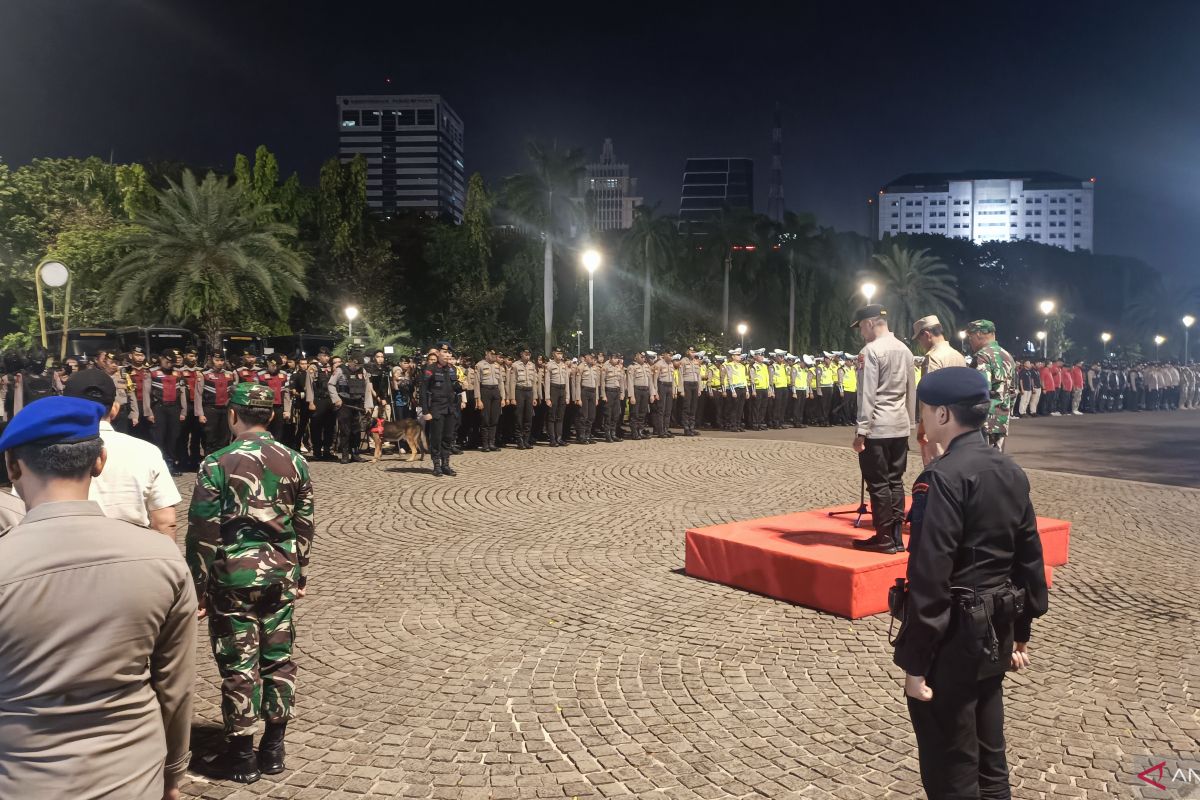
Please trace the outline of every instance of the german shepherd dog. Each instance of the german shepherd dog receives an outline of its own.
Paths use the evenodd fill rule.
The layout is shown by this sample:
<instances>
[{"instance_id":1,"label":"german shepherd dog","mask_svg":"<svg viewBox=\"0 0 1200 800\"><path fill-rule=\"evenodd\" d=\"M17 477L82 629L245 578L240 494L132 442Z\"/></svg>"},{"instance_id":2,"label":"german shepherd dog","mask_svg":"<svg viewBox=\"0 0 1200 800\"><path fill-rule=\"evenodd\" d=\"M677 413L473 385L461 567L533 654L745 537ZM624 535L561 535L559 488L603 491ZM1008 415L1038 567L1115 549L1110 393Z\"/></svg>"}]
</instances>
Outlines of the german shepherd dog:
<instances>
[{"instance_id":1,"label":"german shepherd dog","mask_svg":"<svg viewBox=\"0 0 1200 800\"><path fill-rule=\"evenodd\" d=\"M420 422L414 419L407 418L393 421L386 420L382 421L382 431L377 423L371 431L371 435L374 445L374 454L373 463L381 459L382 445L384 441L395 442L399 454L399 441L404 441L409 451L409 456L406 460L410 462L419 459L423 461L425 457L425 453L429 451L423 427Z\"/></svg>"}]
</instances>

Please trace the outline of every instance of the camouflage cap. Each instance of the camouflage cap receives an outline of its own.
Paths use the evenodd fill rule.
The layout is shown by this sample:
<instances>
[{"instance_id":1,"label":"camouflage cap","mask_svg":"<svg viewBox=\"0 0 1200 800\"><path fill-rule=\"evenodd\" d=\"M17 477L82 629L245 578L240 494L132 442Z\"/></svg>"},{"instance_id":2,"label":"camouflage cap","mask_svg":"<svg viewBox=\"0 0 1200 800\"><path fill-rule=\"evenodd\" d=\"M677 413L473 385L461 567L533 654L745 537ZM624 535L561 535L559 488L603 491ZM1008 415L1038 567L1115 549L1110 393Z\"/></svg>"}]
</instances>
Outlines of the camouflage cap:
<instances>
[{"instance_id":1,"label":"camouflage cap","mask_svg":"<svg viewBox=\"0 0 1200 800\"><path fill-rule=\"evenodd\" d=\"M994 322L984 319L980 319L971 322L967 325L966 329L968 333L988 333L993 334L997 331Z\"/></svg>"},{"instance_id":2,"label":"camouflage cap","mask_svg":"<svg viewBox=\"0 0 1200 800\"><path fill-rule=\"evenodd\" d=\"M247 382L241 382L236 385L231 395L229 402L233 405L255 408L272 408L274 404L274 391L269 387L262 384Z\"/></svg>"}]
</instances>

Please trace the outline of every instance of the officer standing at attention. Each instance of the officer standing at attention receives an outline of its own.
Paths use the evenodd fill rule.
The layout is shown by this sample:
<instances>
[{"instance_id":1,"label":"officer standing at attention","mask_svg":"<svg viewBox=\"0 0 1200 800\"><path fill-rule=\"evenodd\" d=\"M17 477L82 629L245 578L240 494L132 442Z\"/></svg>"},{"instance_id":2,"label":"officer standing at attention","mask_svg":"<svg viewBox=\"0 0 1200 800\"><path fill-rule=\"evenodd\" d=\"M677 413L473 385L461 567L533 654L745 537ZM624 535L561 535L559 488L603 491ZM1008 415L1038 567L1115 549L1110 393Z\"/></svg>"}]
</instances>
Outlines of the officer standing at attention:
<instances>
[{"instance_id":1,"label":"officer standing at attention","mask_svg":"<svg viewBox=\"0 0 1200 800\"><path fill-rule=\"evenodd\" d=\"M584 444L594 444L593 429L599 401L599 397L604 381L602 370L596 363L592 352L584 353L582 365L574 372L572 394L579 409L576 428L576 442Z\"/></svg>"},{"instance_id":2,"label":"officer standing at attention","mask_svg":"<svg viewBox=\"0 0 1200 800\"><path fill-rule=\"evenodd\" d=\"M668 351L664 351L653 363L651 367L653 378L654 393L657 397L657 405L654 417L654 425L656 438L668 438L673 435L669 431L671 420L671 410L675 392L674 381L674 367Z\"/></svg>"},{"instance_id":3,"label":"officer standing at attention","mask_svg":"<svg viewBox=\"0 0 1200 800\"><path fill-rule=\"evenodd\" d=\"M288 374L280 369L280 357L273 354L267 357L266 362L267 366L257 374L257 382L267 386L272 390L274 397L273 416L268 428L273 438L282 442L284 438L285 425L291 414L291 395L288 390L289 378Z\"/></svg>"},{"instance_id":4,"label":"officer standing at attention","mask_svg":"<svg viewBox=\"0 0 1200 800\"><path fill-rule=\"evenodd\" d=\"M646 362L647 358L657 360L658 352L648 350L643 353L634 353L634 363L628 367L628 392L632 399L630 415L631 438L636 440L648 437L643 433L650 404L656 399L653 373L651 368Z\"/></svg>"},{"instance_id":5,"label":"officer standing at attention","mask_svg":"<svg viewBox=\"0 0 1200 800\"><path fill-rule=\"evenodd\" d=\"M184 420L187 401L187 385L174 366L175 350L166 350L159 356L160 367L150 370L142 385L142 408L147 409L147 418L152 427L154 444L160 449L173 477L180 474L176 458L176 446L181 424Z\"/></svg>"},{"instance_id":6,"label":"officer standing at attention","mask_svg":"<svg viewBox=\"0 0 1200 800\"><path fill-rule=\"evenodd\" d=\"M628 383L625 369L620 365L620 354L613 352L603 369L603 384L605 396L605 419L604 423L605 439L606 443L614 443L620 441L617 435L617 431L623 412L628 390Z\"/></svg>"},{"instance_id":7,"label":"officer standing at attention","mask_svg":"<svg viewBox=\"0 0 1200 800\"><path fill-rule=\"evenodd\" d=\"M925 354L919 373L921 379L933 372L946 367L955 366L962 367L966 366L965 357L946 340L943 327L937 315L930 315L917 320L913 325L913 339ZM923 462L926 466L935 458L941 455L938 449L928 443L918 416L917 442L920 446Z\"/></svg>"},{"instance_id":8,"label":"officer standing at attention","mask_svg":"<svg viewBox=\"0 0 1200 800\"><path fill-rule=\"evenodd\" d=\"M431 454L434 476L456 476L456 472L450 467L449 461L453 442L454 416L459 407L463 386L459 383L455 368L450 362L449 350L436 350L437 360L424 366L421 371L420 390L424 419L427 424L427 439Z\"/></svg>"},{"instance_id":9,"label":"officer standing at attention","mask_svg":"<svg viewBox=\"0 0 1200 800\"><path fill-rule=\"evenodd\" d=\"M496 445L496 431L502 407L506 401L506 392L507 388L503 368L496 362L496 353L494 349L486 349L484 358L475 365L475 379L478 389L475 405L481 416L481 452L494 452L500 450Z\"/></svg>"},{"instance_id":10,"label":"officer standing at attention","mask_svg":"<svg viewBox=\"0 0 1200 800\"><path fill-rule=\"evenodd\" d=\"M234 443L208 456L201 465L189 510L186 554L203 616L208 615L211 645L222 681L221 689L226 748L206 765L213 777L253 784L263 773L276 774L285 770L284 735L293 710L297 670L291 654L295 637L293 614L295 600L304 597L309 554L313 537L313 490L305 460L297 453L274 440L267 431L275 400L270 388L243 381L231 392L229 416ZM261 716L267 721L256 759L252 743Z\"/></svg>"},{"instance_id":11,"label":"officer standing at attention","mask_svg":"<svg viewBox=\"0 0 1200 800\"><path fill-rule=\"evenodd\" d=\"M745 431L743 416L743 411L746 400L749 375L747 367L742 360L742 351L740 347L730 351L731 361L724 366L725 414L724 430L736 432L741 432Z\"/></svg>"},{"instance_id":12,"label":"officer standing at attention","mask_svg":"<svg viewBox=\"0 0 1200 800\"><path fill-rule=\"evenodd\" d=\"M176 370L185 380L188 401L185 405L185 418L182 422L176 448L177 463L184 465L191 471L199 467L203 433L202 424L198 421L201 414L201 403L197 385L202 369L198 363L198 350L194 347L188 347L183 354L183 365Z\"/></svg>"},{"instance_id":13,"label":"officer standing at attention","mask_svg":"<svg viewBox=\"0 0 1200 800\"><path fill-rule=\"evenodd\" d=\"M973 366L988 378L991 394L991 409L983 429L983 434L991 445L1003 451L1009 427L1009 419L1012 409L1016 372L1016 366L1013 357L996 342L996 330L993 321L980 319L969 323L967 327L968 339L973 351Z\"/></svg>"},{"instance_id":14,"label":"officer standing at attention","mask_svg":"<svg viewBox=\"0 0 1200 800\"><path fill-rule=\"evenodd\" d=\"M686 355L679 361L679 373L682 390L682 403L680 419L684 436L696 436L700 435L696 428L696 423L700 391L703 379L703 366L700 355L693 348L689 347Z\"/></svg>"},{"instance_id":15,"label":"officer standing at attention","mask_svg":"<svg viewBox=\"0 0 1200 800\"><path fill-rule=\"evenodd\" d=\"M235 372L226 368L226 363L223 353L215 352L211 358L211 367L199 375L198 388L201 404L199 419L204 431L204 452L207 456L226 446L230 440L227 409L231 392L237 382Z\"/></svg>"},{"instance_id":16,"label":"officer standing at attention","mask_svg":"<svg viewBox=\"0 0 1200 800\"><path fill-rule=\"evenodd\" d=\"M520 359L512 364L508 381L508 398L515 406L515 424L519 450L531 449L532 445L530 441L533 412L539 398L539 379L537 367L531 360L531 351L525 347L520 354Z\"/></svg>"},{"instance_id":17,"label":"officer standing at attention","mask_svg":"<svg viewBox=\"0 0 1200 800\"><path fill-rule=\"evenodd\" d=\"M361 367L359 354L353 352L346 355L345 363L334 372L327 385L329 396L336 410L339 434L340 463L362 462L359 452L362 433L362 421L366 412L375 407L376 401L369 376Z\"/></svg>"},{"instance_id":18,"label":"officer standing at attention","mask_svg":"<svg viewBox=\"0 0 1200 800\"><path fill-rule=\"evenodd\" d=\"M552 359L545 368L543 390L547 409L547 429L550 447L566 446L567 442L563 438L563 427L567 404L572 401L570 367L564 360L562 347L555 347L552 352Z\"/></svg>"},{"instance_id":19,"label":"officer standing at attention","mask_svg":"<svg viewBox=\"0 0 1200 800\"><path fill-rule=\"evenodd\" d=\"M1047 611L1048 599L1041 545L1027 477L1009 457L985 443L979 432L992 413L992 389L985 375L968 367L946 367L923 377L917 389L927 438L946 452L928 466L914 484L907 588L901 611L902 626L895 642L894 662L905 671L905 695L918 746L922 782L929 798L1009 798L1011 794L1003 728L1002 683L1005 671L1027 668L1031 621Z\"/></svg>"},{"instance_id":20,"label":"officer standing at attention","mask_svg":"<svg viewBox=\"0 0 1200 800\"><path fill-rule=\"evenodd\" d=\"M333 436L336 419L333 405L327 386L333 374L330 357L330 350L326 347L321 347L318 351L316 365L312 366L306 386L305 395L310 415L312 452L314 460L329 460L332 456Z\"/></svg>"},{"instance_id":21,"label":"officer standing at attention","mask_svg":"<svg viewBox=\"0 0 1200 800\"><path fill-rule=\"evenodd\" d=\"M724 395L723 391L725 355L715 353L711 363L706 365L706 392L710 409L705 416L709 418L714 429L720 429L724 427L723 408Z\"/></svg>"},{"instance_id":22,"label":"officer standing at attention","mask_svg":"<svg viewBox=\"0 0 1200 800\"><path fill-rule=\"evenodd\" d=\"M239 382L247 382L256 383L258 378L257 356L249 350L243 350L241 354L241 366L236 370Z\"/></svg>"}]
</instances>

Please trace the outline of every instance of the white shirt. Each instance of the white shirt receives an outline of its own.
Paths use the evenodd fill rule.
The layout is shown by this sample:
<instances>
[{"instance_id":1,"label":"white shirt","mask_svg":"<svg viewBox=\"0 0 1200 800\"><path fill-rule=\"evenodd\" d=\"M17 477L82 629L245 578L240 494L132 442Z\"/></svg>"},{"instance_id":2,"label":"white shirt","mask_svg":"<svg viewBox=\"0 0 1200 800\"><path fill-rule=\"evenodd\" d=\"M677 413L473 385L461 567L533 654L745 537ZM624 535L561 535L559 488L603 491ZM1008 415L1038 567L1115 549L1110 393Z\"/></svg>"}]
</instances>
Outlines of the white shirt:
<instances>
[{"instance_id":1,"label":"white shirt","mask_svg":"<svg viewBox=\"0 0 1200 800\"><path fill-rule=\"evenodd\" d=\"M869 438L907 438L911 432L915 411L915 375L912 352L891 333L887 332L880 335L862 349L863 366L859 382L858 413L856 433Z\"/></svg>"},{"instance_id":2,"label":"white shirt","mask_svg":"<svg viewBox=\"0 0 1200 800\"><path fill-rule=\"evenodd\" d=\"M91 481L88 498L100 504L107 517L124 520L145 527L149 527L149 512L178 504L181 500L181 495L158 448L146 441L115 431L108 421L100 421L100 433L108 456L102 474Z\"/></svg>"}]
</instances>

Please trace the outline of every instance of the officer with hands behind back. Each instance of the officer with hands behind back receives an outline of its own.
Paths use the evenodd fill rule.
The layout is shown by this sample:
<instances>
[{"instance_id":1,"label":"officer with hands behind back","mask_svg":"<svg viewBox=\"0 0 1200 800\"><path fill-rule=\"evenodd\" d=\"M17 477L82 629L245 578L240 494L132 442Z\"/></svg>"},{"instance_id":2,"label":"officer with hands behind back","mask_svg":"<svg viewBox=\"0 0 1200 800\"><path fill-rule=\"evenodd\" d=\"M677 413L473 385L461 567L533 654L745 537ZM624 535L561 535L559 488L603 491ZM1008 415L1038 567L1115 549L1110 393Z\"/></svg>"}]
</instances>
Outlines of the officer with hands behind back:
<instances>
[{"instance_id":1,"label":"officer with hands behind back","mask_svg":"<svg viewBox=\"0 0 1200 800\"><path fill-rule=\"evenodd\" d=\"M914 485L906 592L898 585L890 602L893 614L903 620L895 644L894 662L906 671L905 694L918 745L922 781L929 798L1010 798L1003 726L1002 683L1005 670L1027 668L1031 621L1046 612L1048 600L1042 552L1026 474L1007 456L990 446L981 431L990 408L990 387L984 374L966 367L946 367L923 377L917 391L928 441L945 447L945 454L930 463Z\"/></svg>"}]
</instances>

